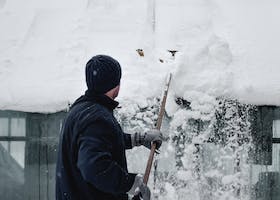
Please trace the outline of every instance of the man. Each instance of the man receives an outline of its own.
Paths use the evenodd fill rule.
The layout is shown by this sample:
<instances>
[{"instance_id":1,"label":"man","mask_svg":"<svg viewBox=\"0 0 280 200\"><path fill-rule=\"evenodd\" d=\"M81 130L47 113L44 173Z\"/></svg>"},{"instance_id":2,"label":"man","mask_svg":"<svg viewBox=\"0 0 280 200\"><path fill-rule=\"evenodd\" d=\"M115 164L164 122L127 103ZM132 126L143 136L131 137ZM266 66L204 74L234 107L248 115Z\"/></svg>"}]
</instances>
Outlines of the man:
<instances>
[{"instance_id":1,"label":"man","mask_svg":"<svg viewBox=\"0 0 280 200\"><path fill-rule=\"evenodd\" d=\"M162 138L160 131L153 130L143 133L125 134L122 130L119 124L113 115L113 110L118 106L118 102L114 100L118 95L120 87L121 71L120 64L114 59L108 56L102 55L97 55L88 61L86 68L86 82L88 88L84 95L77 99L71 108L66 118L61 132L56 173L56 200L66 199L77 200L128 200L128 193L132 195L140 192L144 200L150 200L150 190L143 182L142 176L130 173L128 173L125 153L125 149L129 149L135 146L143 145L150 148L152 142L156 142L158 148L161 144Z\"/></svg>"}]
</instances>

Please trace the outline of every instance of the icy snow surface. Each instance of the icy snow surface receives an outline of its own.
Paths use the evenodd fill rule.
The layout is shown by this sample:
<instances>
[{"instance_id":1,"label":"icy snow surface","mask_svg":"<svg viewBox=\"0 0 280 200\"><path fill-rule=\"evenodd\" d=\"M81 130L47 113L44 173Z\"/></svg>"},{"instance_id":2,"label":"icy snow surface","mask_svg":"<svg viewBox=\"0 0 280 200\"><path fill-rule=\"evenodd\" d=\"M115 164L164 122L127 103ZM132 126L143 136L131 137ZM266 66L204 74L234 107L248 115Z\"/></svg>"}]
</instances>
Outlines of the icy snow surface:
<instances>
[{"instance_id":1,"label":"icy snow surface","mask_svg":"<svg viewBox=\"0 0 280 200\"><path fill-rule=\"evenodd\" d=\"M0 92L0 109L8 109L38 112L53 112L64 109L78 97L85 90L84 75L84 65L90 57L97 54L108 54L118 59L123 68L123 76L119 101L129 100L145 106L147 98L151 97L160 96L166 75L170 72L174 74L168 106L168 111L172 113L176 109L173 100L174 95L186 98L221 96L236 98L243 102L257 104L269 104L280 105L280 81L279 76L280 50L279 1L273 0L264 1L242 0L166 0L156 1L155 32L152 31L152 10L149 1L123 0L119 1L107 0L62 0L58 1L28 0L24 1L16 0L0 0ZM167 49L173 49L180 50L174 61ZM139 48L144 49L145 57L140 57L135 50ZM164 60L162 64L158 59Z\"/></svg>"}]
</instances>

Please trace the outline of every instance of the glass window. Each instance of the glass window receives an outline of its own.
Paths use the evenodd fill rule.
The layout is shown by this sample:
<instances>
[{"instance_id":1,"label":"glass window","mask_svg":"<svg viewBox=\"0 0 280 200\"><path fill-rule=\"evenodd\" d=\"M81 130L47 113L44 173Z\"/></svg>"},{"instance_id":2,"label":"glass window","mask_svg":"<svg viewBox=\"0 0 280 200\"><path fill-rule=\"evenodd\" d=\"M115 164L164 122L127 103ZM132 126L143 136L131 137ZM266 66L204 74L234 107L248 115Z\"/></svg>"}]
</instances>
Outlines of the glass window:
<instances>
[{"instance_id":1,"label":"glass window","mask_svg":"<svg viewBox=\"0 0 280 200\"><path fill-rule=\"evenodd\" d=\"M25 153L24 149L25 151L25 142L23 141L13 141L12 143L11 141L10 153L11 155L17 162L23 169L24 167Z\"/></svg>"},{"instance_id":2,"label":"glass window","mask_svg":"<svg viewBox=\"0 0 280 200\"><path fill-rule=\"evenodd\" d=\"M12 111L0 111L0 167L0 200L36 199L51 199L55 198L55 191L53 186L55 183L55 170L58 140L62 120L65 116L65 112L51 115L27 113Z\"/></svg>"},{"instance_id":3,"label":"glass window","mask_svg":"<svg viewBox=\"0 0 280 200\"><path fill-rule=\"evenodd\" d=\"M16 137L21 137L26 136L26 119L22 117L11 117L11 119L8 115L6 118L2 117L0 119L0 136L9 136L5 138L2 138L2 140L0 140L0 144L14 160L18 163L20 167L24 168L25 148L25 141L19 141L23 139L18 138Z\"/></svg>"},{"instance_id":4,"label":"glass window","mask_svg":"<svg viewBox=\"0 0 280 200\"><path fill-rule=\"evenodd\" d=\"M272 164L270 165L263 165L265 166L257 165L253 166L253 170L256 172L260 172L255 174L257 175L261 172L279 172L280 170L280 144L273 144L272 151ZM273 137L276 138L280 138L280 120L273 120ZM257 176L256 178L258 178Z\"/></svg>"},{"instance_id":5,"label":"glass window","mask_svg":"<svg viewBox=\"0 0 280 200\"><path fill-rule=\"evenodd\" d=\"M280 138L280 120L274 120L273 123L273 137L276 138Z\"/></svg>"},{"instance_id":6,"label":"glass window","mask_svg":"<svg viewBox=\"0 0 280 200\"><path fill-rule=\"evenodd\" d=\"M7 151L8 151L8 142L4 141L0 141L0 145Z\"/></svg>"},{"instance_id":7,"label":"glass window","mask_svg":"<svg viewBox=\"0 0 280 200\"><path fill-rule=\"evenodd\" d=\"M0 120L0 136L8 136L8 132L9 128L8 129L9 125L9 120L10 119L6 118L1 117Z\"/></svg>"},{"instance_id":8,"label":"glass window","mask_svg":"<svg viewBox=\"0 0 280 200\"><path fill-rule=\"evenodd\" d=\"M252 165L251 178L252 176L252 182L254 185L255 191L255 195L256 197L252 199L257 199L257 197L261 197L258 199L279 199L280 195L279 190L280 186L279 182L280 162L280 144L273 144L272 149L272 164L270 165ZM280 138L280 120L273 120L273 138Z\"/></svg>"},{"instance_id":9,"label":"glass window","mask_svg":"<svg viewBox=\"0 0 280 200\"><path fill-rule=\"evenodd\" d=\"M280 172L280 144L273 144L273 157L272 157L273 159L272 168L276 171ZM274 120L273 123L273 137L276 138L280 138L280 120Z\"/></svg>"},{"instance_id":10,"label":"glass window","mask_svg":"<svg viewBox=\"0 0 280 200\"><path fill-rule=\"evenodd\" d=\"M25 136L26 128L26 122L25 118L11 118L11 136Z\"/></svg>"}]
</instances>

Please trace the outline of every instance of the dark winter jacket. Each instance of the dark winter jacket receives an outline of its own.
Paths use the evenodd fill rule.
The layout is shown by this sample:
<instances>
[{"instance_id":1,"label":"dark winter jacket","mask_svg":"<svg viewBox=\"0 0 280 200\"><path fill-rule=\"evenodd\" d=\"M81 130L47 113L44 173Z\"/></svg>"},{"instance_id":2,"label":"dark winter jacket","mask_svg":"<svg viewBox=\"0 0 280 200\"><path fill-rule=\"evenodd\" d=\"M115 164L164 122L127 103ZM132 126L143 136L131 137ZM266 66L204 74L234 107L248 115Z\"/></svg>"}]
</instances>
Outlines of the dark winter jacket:
<instances>
[{"instance_id":1,"label":"dark winter jacket","mask_svg":"<svg viewBox=\"0 0 280 200\"><path fill-rule=\"evenodd\" d=\"M131 142L129 134L124 134L120 126L113 115L113 109L117 107L117 102L104 95L94 95L87 91L86 94L78 99L71 108L66 118L61 132L58 156L56 179L56 200L66 199L79 200L127 200L127 193L134 184L135 174L128 173L126 160L125 149L131 148Z\"/></svg>"}]
</instances>

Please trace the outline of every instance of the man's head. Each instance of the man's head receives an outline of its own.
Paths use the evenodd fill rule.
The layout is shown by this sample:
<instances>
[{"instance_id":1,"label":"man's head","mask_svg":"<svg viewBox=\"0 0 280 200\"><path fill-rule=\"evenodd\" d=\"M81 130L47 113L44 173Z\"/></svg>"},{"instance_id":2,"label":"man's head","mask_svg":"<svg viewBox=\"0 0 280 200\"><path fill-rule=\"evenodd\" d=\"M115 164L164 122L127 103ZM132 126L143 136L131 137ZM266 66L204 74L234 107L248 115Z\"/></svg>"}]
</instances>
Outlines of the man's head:
<instances>
[{"instance_id":1,"label":"man's head","mask_svg":"<svg viewBox=\"0 0 280 200\"><path fill-rule=\"evenodd\" d=\"M88 89L89 90L93 93L98 94L104 94L114 99L118 95L121 76L121 68L120 64L116 60L109 56L103 55L98 55L93 57L87 62L86 67L86 81Z\"/></svg>"}]
</instances>

